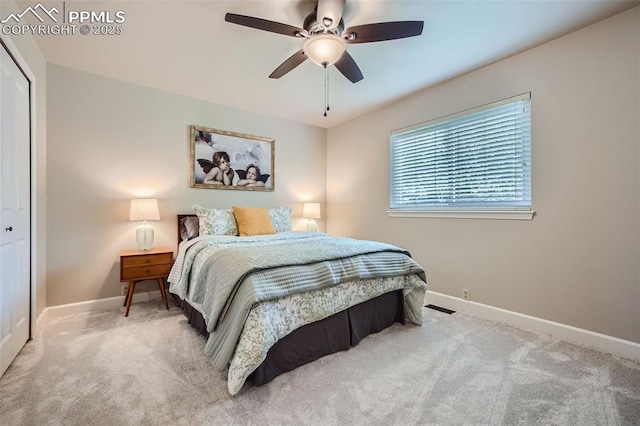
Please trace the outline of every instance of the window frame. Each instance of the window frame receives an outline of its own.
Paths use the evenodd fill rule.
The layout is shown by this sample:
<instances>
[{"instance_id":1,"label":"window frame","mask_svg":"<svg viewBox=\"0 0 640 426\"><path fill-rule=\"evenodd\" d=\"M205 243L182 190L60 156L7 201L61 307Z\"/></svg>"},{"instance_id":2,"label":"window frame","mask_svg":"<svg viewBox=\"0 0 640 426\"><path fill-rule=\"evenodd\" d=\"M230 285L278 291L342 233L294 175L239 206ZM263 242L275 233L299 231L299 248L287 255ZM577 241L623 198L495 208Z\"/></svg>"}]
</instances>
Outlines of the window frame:
<instances>
[{"instance_id":1,"label":"window frame","mask_svg":"<svg viewBox=\"0 0 640 426\"><path fill-rule=\"evenodd\" d=\"M532 191L531 136L531 120L529 120L529 137L528 149L529 153L528 163L528 190L531 195L528 206L485 206L424 206L392 207L394 191L393 176L394 135L401 134L430 127L493 108L525 100L529 100L529 119L531 112L531 92L526 93L459 112L392 131L389 140L389 200L387 213L389 217L449 218L478 219L531 220L534 216Z\"/></svg>"}]
</instances>

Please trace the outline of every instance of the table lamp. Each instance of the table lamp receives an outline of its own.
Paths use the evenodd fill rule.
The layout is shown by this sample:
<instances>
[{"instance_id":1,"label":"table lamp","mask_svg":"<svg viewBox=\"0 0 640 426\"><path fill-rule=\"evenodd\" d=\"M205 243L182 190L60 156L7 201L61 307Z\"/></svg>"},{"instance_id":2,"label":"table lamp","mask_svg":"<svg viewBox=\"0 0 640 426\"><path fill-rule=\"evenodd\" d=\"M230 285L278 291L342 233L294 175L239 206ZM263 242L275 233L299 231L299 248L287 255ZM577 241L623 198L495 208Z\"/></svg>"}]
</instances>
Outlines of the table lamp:
<instances>
[{"instance_id":1,"label":"table lamp","mask_svg":"<svg viewBox=\"0 0 640 426\"><path fill-rule=\"evenodd\" d=\"M157 199L131 199L130 217L130 221L141 221L136 230L136 239L140 252L149 251L153 248L154 234L154 227L146 221L159 220L159 213Z\"/></svg>"},{"instance_id":2,"label":"table lamp","mask_svg":"<svg viewBox=\"0 0 640 426\"><path fill-rule=\"evenodd\" d=\"M303 212L303 218L308 218L307 227L307 231L312 232L317 232L317 225L314 219L318 219L321 218L320 209L320 203L304 203Z\"/></svg>"}]
</instances>

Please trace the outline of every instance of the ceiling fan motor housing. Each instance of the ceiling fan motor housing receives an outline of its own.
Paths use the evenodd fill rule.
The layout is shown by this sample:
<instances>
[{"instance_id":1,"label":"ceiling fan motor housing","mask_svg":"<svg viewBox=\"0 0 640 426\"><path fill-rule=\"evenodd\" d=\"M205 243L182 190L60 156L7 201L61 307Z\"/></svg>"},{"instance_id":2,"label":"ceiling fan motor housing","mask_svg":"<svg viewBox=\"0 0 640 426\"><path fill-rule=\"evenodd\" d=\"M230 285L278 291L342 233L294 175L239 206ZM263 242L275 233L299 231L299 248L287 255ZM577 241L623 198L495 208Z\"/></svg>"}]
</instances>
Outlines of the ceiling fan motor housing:
<instances>
[{"instance_id":1,"label":"ceiling fan motor housing","mask_svg":"<svg viewBox=\"0 0 640 426\"><path fill-rule=\"evenodd\" d=\"M311 36L322 33L331 33L340 36L344 29L344 22L342 17L337 27L333 29L327 29L322 23L318 22L317 13L314 9L304 20L303 27L309 34Z\"/></svg>"}]
</instances>

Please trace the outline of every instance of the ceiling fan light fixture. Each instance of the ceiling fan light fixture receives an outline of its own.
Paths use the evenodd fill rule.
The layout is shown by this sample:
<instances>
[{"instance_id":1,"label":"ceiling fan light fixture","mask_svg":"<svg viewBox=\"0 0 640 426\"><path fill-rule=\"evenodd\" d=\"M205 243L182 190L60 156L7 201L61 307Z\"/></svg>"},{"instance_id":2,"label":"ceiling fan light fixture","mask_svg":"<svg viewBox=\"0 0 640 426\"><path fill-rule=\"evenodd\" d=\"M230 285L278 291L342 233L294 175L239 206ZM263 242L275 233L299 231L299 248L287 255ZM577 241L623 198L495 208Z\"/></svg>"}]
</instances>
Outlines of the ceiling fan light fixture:
<instances>
[{"instance_id":1,"label":"ceiling fan light fixture","mask_svg":"<svg viewBox=\"0 0 640 426\"><path fill-rule=\"evenodd\" d=\"M315 63L322 66L328 66L333 64L338 61L346 49L346 42L343 38L334 34L326 33L316 35L306 40L303 47L304 54Z\"/></svg>"}]
</instances>

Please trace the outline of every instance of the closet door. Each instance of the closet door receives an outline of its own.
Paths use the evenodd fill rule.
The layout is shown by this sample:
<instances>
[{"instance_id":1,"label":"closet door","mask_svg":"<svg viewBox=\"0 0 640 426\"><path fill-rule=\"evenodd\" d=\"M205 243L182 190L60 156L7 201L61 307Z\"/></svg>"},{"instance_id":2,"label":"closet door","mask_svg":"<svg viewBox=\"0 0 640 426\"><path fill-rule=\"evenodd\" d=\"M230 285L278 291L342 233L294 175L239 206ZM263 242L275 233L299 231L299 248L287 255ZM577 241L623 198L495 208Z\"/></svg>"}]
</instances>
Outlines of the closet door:
<instances>
[{"instance_id":1,"label":"closet door","mask_svg":"<svg viewBox=\"0 0 640 426\"><path fill-rule=\"evenodd\" d=\"M0 375L4 373L29 338L30 326L30 164L29 82L22 72L5 49L4 45L0 45L0 244Z\"/></svg>"}]
</instances>

